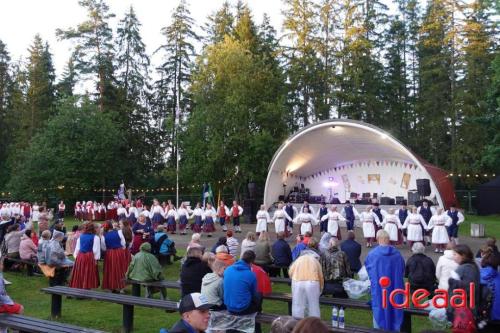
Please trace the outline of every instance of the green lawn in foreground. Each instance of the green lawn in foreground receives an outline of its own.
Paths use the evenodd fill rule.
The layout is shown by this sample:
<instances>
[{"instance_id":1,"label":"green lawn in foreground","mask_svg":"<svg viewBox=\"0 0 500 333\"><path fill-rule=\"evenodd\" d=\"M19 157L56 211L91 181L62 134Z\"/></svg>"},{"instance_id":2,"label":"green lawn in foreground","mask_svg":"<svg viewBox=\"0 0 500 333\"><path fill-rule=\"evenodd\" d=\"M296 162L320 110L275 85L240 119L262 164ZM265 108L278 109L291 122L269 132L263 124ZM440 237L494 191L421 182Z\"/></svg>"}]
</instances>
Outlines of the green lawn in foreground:
<instances>
[{"instance_id":1,"label":"green lawn in foreground","mask_svg":"<svg viewBox=\"0 0 500 333\"><path fill-rule=\"evenodd\" d=\"M120 332L122 320L122 306L101 302L68 299L64 298L61 321L81 326L104 330L111 332ZM14 272L5 272L5 278L14 283L6 288L10 296L16 301L24 305L26 315L44 319L48 319L50 315L50 296L40 292L41 288L48 286L47 279L43 277L27 277L24 272L20 273ZM170 328L179 318L178 314L166 313L160 310L135 307L135 332L142 333L158 332L161 327ZM460 235L470 235L470 223L485 223L487 235L500 235L500 215L487 217L466 216L466 220L460 229ZM360 310L346 310L346 323L350 325L365 326L369 327L372 323L371 312ZM264 312L282 314L287 314L287 303L265 300L264 305ZM422 317L413 317L413 331L418 333L422 330L431 328L429 321ZM180 264L177 262L165 269L165 277L170 280L178 280ZM272 290L280 292L290 292L290 286L275 283ZM331 308L322 305L322 319L329 320L331 313ZM178 300L179 292L175 290L168 290L169 299ZM65 219L68 230L77 222L73 219ZM269 330L265 328L265 333Z\"/></svg>"}]
</instances>

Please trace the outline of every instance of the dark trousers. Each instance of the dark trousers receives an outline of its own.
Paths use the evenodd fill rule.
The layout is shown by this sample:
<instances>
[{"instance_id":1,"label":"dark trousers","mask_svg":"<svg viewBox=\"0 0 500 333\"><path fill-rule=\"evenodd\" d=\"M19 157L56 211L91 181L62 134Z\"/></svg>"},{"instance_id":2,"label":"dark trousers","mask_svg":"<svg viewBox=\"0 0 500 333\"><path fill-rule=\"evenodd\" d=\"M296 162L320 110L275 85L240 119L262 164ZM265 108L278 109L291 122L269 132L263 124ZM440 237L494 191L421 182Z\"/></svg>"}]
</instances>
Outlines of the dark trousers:
<instances>
[{"instance_id":1,"label":"dark trousers","mask_svg":"<svg viewBox=\"0 0 500 333\"><path fill-rule=\"evenodd\" d=\"M347 230L350 231L348 230L353 230L354 228L354 220L350 221L352 220L346 220Z\"/></svg>"},{"instance_id":2,"label":"dark trousers","mask_svg":"<svg viewBox=\"0 0 500 333\"><path fill-rule=\"evenodd\" d=\"M71 268L62 267L60 268L56 268L55 270L54 277L49 278L49 285L50 287L57 286L62 286L66 285L66 284Z\"/></svg>"},{"instance_id":3,"label":"dark trousers","mask_svg":"<svg viewBox=\"0 0 500 333\"><path fill-rule=\"evenodd\" d=\"M331 295L332 297L339 298L348 298L348 296L346 292L343 287L342 282L332 281L325 281L324 287L323 290L323 295Z\"/></svg>"},{"instance_id":4,"label":"dark trousers","mask_svg":"<svg viewBox=\"0 0 500 333\"><path fill-rule=\"evenodd\" d=\"M320 224L320 232L327 232L328 221L327 220L325 221L321 221Z\"/></svg>"},{"instance_id":5,"label":"dark trousers","mask_svg":"<svg viewBox=\"0 0 500 333\"><path fill-rule=\"evenodd\" d=\"M289 266L277 266L277 264L275 268L274 266L271 271L267 273L272 277L276 277L281 276L285 278L289 278L288 271Z\"/></svg>"},{"instance_id":6,"label":"dark trousers","mask_svg":"<svg viewBox=\"0 0 500 333\"><path fill-rule=\"evenodd\" d=\"M237 217L233 217L233 225L235 226L239 226L240 224L240 218L239 216Z\"/></svg>"}]
</instances>

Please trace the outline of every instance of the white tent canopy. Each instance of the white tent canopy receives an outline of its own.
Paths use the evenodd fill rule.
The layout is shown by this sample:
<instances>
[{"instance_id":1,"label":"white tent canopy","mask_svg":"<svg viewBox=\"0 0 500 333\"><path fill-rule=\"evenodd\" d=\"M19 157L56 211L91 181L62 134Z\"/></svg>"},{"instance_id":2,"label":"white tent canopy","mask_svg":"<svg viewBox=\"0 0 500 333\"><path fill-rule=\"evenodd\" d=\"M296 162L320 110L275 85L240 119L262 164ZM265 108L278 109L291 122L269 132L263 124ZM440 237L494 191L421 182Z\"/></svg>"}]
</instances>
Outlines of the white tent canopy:
<instances>
[{"instance_id":1,"label":"white tent canopy","mask_svg":"<svg viewBox=\"0 0 500 333\"><path fill-rule=\"evenodd\" d=\"M327 198L333 193L342 201L348 198L350 192L371 192L393 197L398 195L406 198L408 190L416 189L416 178L426 178L430 180L432 194L428 197L435 198L441 207L443 203L441 197L430 175L417 156L396 139L384 131L374 126L361 122L349 120L326 120L303 128L286 140L276 152L270 164L264 192L264 204L268 207L278 200L279 196L289 192L294 186L301 184L310 189L311 195L323 195Z\"/></svg>"}]
</instances>

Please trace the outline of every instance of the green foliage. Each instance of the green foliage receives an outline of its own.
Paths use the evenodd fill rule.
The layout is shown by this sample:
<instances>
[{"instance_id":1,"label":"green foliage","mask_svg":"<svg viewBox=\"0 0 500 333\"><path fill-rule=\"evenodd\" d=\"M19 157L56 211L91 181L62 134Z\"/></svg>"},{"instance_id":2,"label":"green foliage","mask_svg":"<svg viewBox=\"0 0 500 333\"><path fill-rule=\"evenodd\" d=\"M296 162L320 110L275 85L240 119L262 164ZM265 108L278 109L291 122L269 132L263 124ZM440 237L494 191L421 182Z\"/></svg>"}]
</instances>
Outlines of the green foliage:
<instances>
[{"instance_id":1,"label":"green foliage","mask_svg":"<svg viewBox=\"0 0 500 333\"><path fill-rule=\"evenodd\" d=\"M87 103L77 107L74 99L67 99L57 106L57 115L53 116L44 130L34 136L30 145L18 158L23 161L13 175L8 186L16 197L20 197L28 199L39 199L47 193L39 192L44 188L62 185L78 187L101 187L117 184L116 178L120 176L121 165L126 162L113 152L120 151L123 147L123 138L109 116L98 111L94 105ZM59 195L66 199L74 199L80 192L66 188Z\"/></svg>"}]
</instances>

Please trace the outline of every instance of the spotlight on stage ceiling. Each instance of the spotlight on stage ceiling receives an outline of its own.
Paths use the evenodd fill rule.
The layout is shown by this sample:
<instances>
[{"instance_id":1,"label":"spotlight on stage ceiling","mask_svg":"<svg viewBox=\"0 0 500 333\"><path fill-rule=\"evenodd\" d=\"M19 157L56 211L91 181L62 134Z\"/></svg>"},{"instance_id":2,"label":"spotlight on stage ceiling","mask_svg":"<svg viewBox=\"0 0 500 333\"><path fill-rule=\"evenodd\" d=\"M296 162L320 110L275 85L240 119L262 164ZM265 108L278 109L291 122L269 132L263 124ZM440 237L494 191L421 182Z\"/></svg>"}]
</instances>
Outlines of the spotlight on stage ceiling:
<instances>
[{"instance_id":1,"label":"spotlight on stage ceiling","mask_svg":"<svg viewBox=\"0 0 500 333\"><path fill-rule=\"evenodd\" d=\"M328 188L331 188L336 187L340 184L336 182L335 182L333 178L334 177L329 177L329 180L323 183L324 186Z\"/></svg>"}]
</instances>

